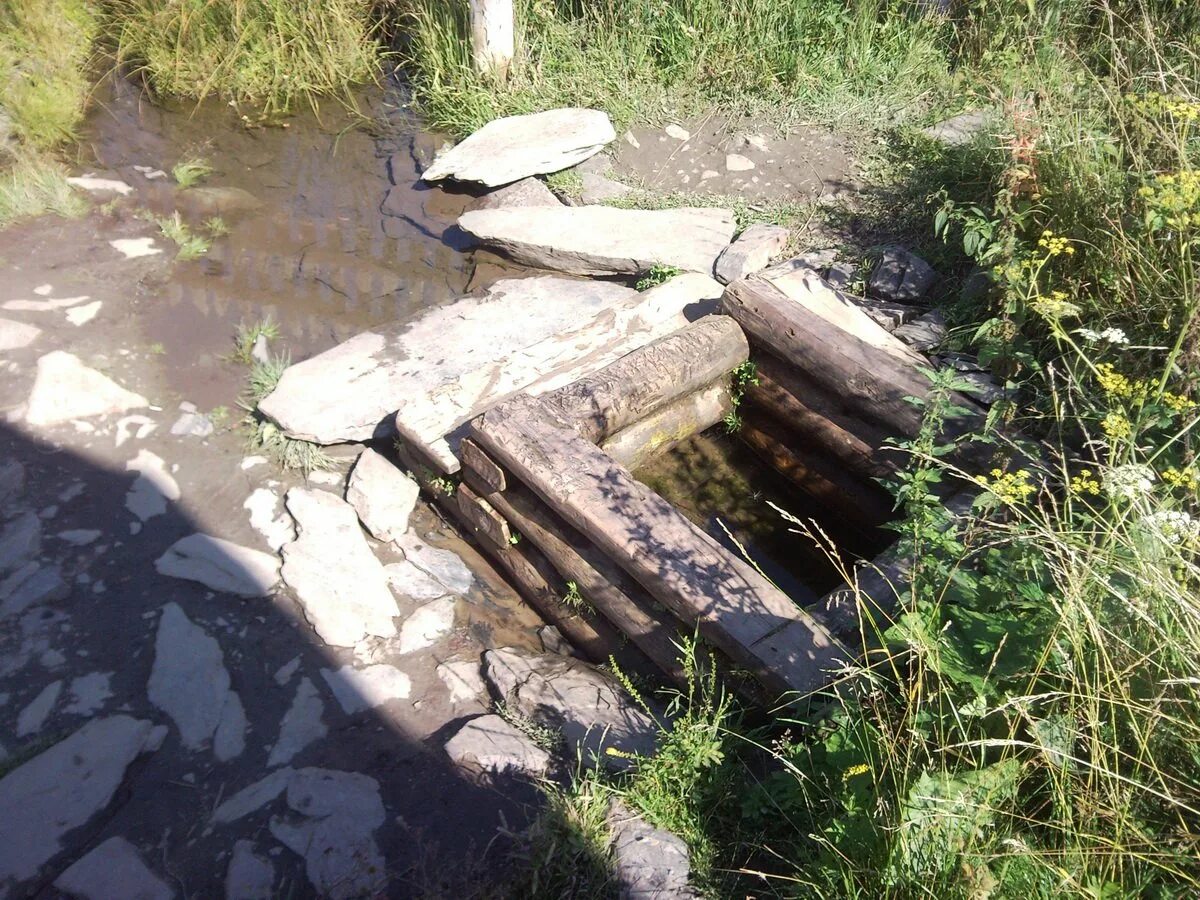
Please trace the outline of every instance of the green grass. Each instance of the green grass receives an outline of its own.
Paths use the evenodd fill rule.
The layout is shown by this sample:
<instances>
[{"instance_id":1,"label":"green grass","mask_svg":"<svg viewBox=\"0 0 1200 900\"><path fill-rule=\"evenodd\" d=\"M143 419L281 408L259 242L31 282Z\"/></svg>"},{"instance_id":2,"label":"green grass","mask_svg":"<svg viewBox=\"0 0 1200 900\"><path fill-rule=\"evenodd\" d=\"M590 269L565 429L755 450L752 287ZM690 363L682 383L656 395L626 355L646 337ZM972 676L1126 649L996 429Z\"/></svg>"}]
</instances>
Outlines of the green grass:
<instances>
[{"instance_id":1,"label":"green grass","mask_svg":"<svg viewBox=\"0 0 1200 900\"><path fill-rule=\"evenodd\" d=\"M376 76L380 49L377 42L378 19L372 0L200 0L183 3L164 3L159 0L111 0L106 5L106 31L114 41L118 62L136 66L153 90L165 96L193 99L220 96L267 116L284 113L306 105L317 106L323 97L331 96L350 104L353 86L372 80Z\"/></svg>"},{"instance_id":2,"label":"green grass","mask_svg":"<svg viewBox=\"0 0 1200 900\"><path fill-rule=\"evenodd\" d=\"M98 29L92 5L82 0L11 0L0 6L0 105L10 118L15 136L27 146L42 149L53 148L75 137L91 86L86 69Z\"/></svg>"},{"instance_id":3,"label":"green grass","mask_svg":"<svg viewBox=\"0 0 1200 900\"><path fill-rule=\"evenodd\" d=\"M211 238L205 235L194 232L191 228L183 219L178 210L170 217L153 217L163 236L177 245L176 259L182 261L194 260L204 255L210 249L212 242Z\"/></svg>"},{"instance_id":4,"label":"green grass","mask_svg":"<svg viewBox=\"0 0 1200 900\"><path fill-rule=\"evenodd\" d=\"M233 360L247 366L253 366L255 362L253 351L256 344L260 337L264 338L269 341L278 339L280 333L278 325L271 317L250 324L240 323L235 330ZM256 403L265 393L255 399ZM282 369L278 375L282 376ZM272 382L271 389L275 386Z\"/></svg>"},{"instance_id":5,"label":"green grass","mask_svg":"<svg viewBox=\"0 0 1200 900\"><path fill-rule=\"evenodd\" d=\"M76 217L85 214L88 208L86 200L66 182L67 171L48 154L31 152L18 155L6 169L0 170L0 228L19 220L47 213L68 217Z\"/></svg>"},{"instance_id":6,"label":"green grass","mask_svg":"<svg viewBox=\"0 0 1200 900\"><path fill-rule=\"evenodd\" d=\"M172 177L180 187L185 189L195 185L212 174L213 169L204 159L195 158L180 161L172 167Z\"/></svg>"},{"instance_id":7,"label":"green grass","mask_svg":"<svg viewBox=\"0 0 1200 900\"><path fill-rule=\"evenodd\" d=\"M939 19L923 19L909 3L886 0L847 3L836 0L605 0L518 0L516 7L518 59L503 88L475 74L470 64L466 6L451 0L405 0L396 4L409 42L405 54L423 111L433 127L461 134L475 129L494 117L568 105L604 107L621 128L633 122L654 122L720 105L762 113L778 120L800 117L843 123L903 121L921 115L933 90L947 81L946 30Z\"/></svg>"},{"instance_id":8,"label":"green grass","mask_svg":"<svg viewBox=\"0 0 1200 900\"><path fill-rule=\"evenodd\" d=\"M237 404L245 413L242 423L247 432L247 443L250 450L266 453L281 469L301 471L305 476L316 470L334 468L334 460L318 445L289 437L258 411L258 403L274 390L290 363L290 356L286 355L272 357L265 362L255 360L251 362L245 389ZM254 326L243 334L239 328L239 338L254 333L268 334L274 327L271 322L264 322L256 333Z\"/></svg>"}]
</instances>

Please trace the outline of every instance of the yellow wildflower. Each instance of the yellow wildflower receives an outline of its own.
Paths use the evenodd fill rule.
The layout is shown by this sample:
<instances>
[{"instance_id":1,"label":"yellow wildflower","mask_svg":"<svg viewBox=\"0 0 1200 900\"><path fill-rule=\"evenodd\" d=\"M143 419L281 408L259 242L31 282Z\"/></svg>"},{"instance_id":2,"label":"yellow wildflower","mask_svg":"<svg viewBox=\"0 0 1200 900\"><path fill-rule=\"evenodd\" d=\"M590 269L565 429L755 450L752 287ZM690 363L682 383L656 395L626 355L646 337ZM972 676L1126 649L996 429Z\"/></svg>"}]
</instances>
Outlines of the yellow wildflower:
<instances>
[{"instance_id":1,"label":"yellow wildflower","mask_svg":"<svg viewBox=\"0 0 1200 900\"><path fill-rule=\"evenodd\" d=\"M1175 467L1170 467L1161 473L1162 480L1170 486L1193 492L1200 489L1200 480L1194 468L1190 467L1181 470Z\"/></svg>"},{"instance_id":2,"label":"yellow wildflower","mask_svg":"<svg viewBox=\"0 0 1200 900\"><path fill-rule=\"evenodd\" d=\"M1118 412L1109 412L1100 423L1102 429L1108 437L1115 439L1125 438L1130 436L1132 432L1131 424L1126 416Z\"/></svg>"},{"instance_id":3,"label":"yellow wildflower","mask_svg":"<svg viewBox=\"0 0 1200 900\"><path fill-rule=\"evenodd\" d=\"M999 500L1004 503L1015 504L1027 500L1036 490L1036 486L1030 482L1030 475L1028 471L1023 469L1008 473L996 468L990 471L990 476L978 476L977 480L982 485Z\"/></svg>"},{"instance_id":4,"label":"yellow wildflower","mask_svg":"<svg viewBox=\"0 0 1200 900\"><path fill-rule=\"evenodd\" d=\"M1099 495L1101 490L1101 484L1091 469L1084 469L1071 479L1069 487L1072 493L1083 495Z\"/></svg>"},{"instance_id":5,"label":"yellow wildflower","mask_svg":"<svg viewBox=\"0 0 1200 900\"><path fill-rule=\"evenodd\" d=\"M1193 401L1183 395L1173 393L1168 391L1164 393L1162 398L1165 405L1176 413L1183 413L1196 408L1197 404Z\"/></svg>"},{"instance_id":6,"label":"yellow wildflower","mask_svg":"<svg viewBox=\"0 0 1200 900\"><path fill-rule=\"evenodd\" d=\"M1046 251L1047 255L1052 256L1057 256L1062 254L1073 255L1075 250L1068 239L1060 236L1056 236L1050 229L1044 230L1038 242L1038 246Z\"/></svg>"},{"instance_id":7,"label":"yellow wildflower","mask_svg":"<svg viewBox=\"0 0 1200 900\"><path fill-rule=\"evenodd\" d=\"M853 777L867 773L870 771L870 767L865 764L856 764L848 768L843 772L842 779L847 780Z\"/></svg>"},{"instance_id":8,"label":"yellow wildflower","mask_svg":"<svg viewBox=\"0 0 1200 900\"><path fill-rule=\"evenodd\" d=\"M1101 363L1096 368L1097 381L1104 392L1112 396L1123 398L1132 398L1140 385L1116 370L1111 363Z\"/></svg>"}]
</instances>

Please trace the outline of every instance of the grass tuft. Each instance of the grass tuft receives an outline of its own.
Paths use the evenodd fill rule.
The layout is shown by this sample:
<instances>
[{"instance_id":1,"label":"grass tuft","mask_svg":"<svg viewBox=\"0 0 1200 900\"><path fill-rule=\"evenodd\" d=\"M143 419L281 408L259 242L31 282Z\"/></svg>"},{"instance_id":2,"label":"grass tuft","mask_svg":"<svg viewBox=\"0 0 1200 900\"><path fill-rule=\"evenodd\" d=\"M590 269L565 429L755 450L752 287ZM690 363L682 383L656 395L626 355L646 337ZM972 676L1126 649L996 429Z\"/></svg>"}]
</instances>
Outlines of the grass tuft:
<instances>
[{"instance_id":1,"label":"grass tuft","mask_svg":"<svg viewBox=\"0 0 1200 900\"><path fill-rule=\"evenodd\" d=\"M370 0L204 0L200 2L164 3L159 0L111 0L106 5L107 30L114 38L118 63L136 66L153 90L166 96L195 99L221 95L240 105L260 107L266 116L285 113L305 105L317 106L323 96L333 96L349 103L352 86L374 79L378 66L377 15Z\"/></svg>"},{"instance_id":2,"label":"grass tuft","mask_svg":"<svg viewBox=\"0 0 1200 900\"><path fill-rule=\"evenodd\" d=\"M66 182L67 170L48 155L37 153L20 153L7 169L0 171L0 227L4 227L16 221L50 212L65 217L83 216L89 208L86 200Z\"/></svg>"},{"instance_id":3,"label":"grass tuft","mask_svg":"<svg viewBox=\"0 0 1200 900\"><path fill-rule=\"evenodd\" d=\"M193 186L212 174L213 170L206 160L194 158L177 162L172 168L172 177L181 188L187 188Z\"/></svg>"}]
</instances>

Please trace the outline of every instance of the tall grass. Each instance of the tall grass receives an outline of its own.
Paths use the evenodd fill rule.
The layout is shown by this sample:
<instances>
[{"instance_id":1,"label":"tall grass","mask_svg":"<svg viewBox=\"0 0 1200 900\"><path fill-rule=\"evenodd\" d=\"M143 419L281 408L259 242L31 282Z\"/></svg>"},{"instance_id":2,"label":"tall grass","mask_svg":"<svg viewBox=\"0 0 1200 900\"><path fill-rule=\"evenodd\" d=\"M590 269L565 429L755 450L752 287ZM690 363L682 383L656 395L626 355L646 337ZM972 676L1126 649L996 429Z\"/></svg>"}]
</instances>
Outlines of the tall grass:
<instances>
[{"instance_id":1,"label":"tall grass","mask_svg":"<svg viewBox=\"0 0 1200 900\"><path fill-rule=\"evenodd\" d=\"M198 0L182 3L153 0L108 0L106 7L106 27L115 44L118 63L137 67L153 90L170 97L203 99L213 94L253 107L268 115L287 112L306 104L318 105L321 97L331 95L349 102L352 86L372 79L377 72L379 49L376 37L379 24L372 0Z\"/></svg>"},{"instance_id":2,"label":"tall grass","mask_svg":"<svg viewBox=\"0 0 1200 900\"><path fill-rule=\"evenodd\" d=\"M1200 472L1196 459L1200 393L1200 12L1194 4L1162 0L1048 0L1034 4L983 1L956 6L947 57L968 93L990 97L1002 115L999 136L966 148L936 148L918 139L896 143L906 153L896 171L914 183L905 201L931 219L949 257L988 272L990 289L955 304L956 340L1016 386L1019 402L999 403L981 435L998 448L994 469L967 471L948 464L942 425L956 375L939 374L920 436L903 446L912 462L892 486L903 516L896 529L912 573L897 610L885 616L864 596L860 660L806 716L791 712L753 729L715 688L682 698L684 733L612 789L694 847L697 882L713 897L1172 898L1200 895ZM980 496L968 518L951 519L929 487L939 482L973 487Z\"/></svg>"},{"instance_id":3,"label":"tall grass","mask_svg":"<svg viewBox=\"0 0 1200 900\"><path fill-rule=\"evenodd\" d=\"M620 125L698 111L716 103L767 112L775 117L802 114L823 120L890 122L917 116L930 92L946 80L945 23L903 0L798 0L786 3L767 0L518 0L516 7L518 58L508 82L502 86L474 73L471 66L465 4L449 0L399 0L395 4L408 45L404 55L425 114L435 127L463 134L498 116L570 104L605 108Z\"/></svg>"}]
</instances>

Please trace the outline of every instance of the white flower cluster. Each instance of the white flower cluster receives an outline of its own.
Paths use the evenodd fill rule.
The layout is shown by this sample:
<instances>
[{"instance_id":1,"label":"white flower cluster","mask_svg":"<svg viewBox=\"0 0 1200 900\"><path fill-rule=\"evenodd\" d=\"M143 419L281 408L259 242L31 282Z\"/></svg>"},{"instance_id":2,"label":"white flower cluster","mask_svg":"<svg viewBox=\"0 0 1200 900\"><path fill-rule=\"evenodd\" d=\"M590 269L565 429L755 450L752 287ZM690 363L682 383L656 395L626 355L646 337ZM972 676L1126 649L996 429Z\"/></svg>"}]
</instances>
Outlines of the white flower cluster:
<instances>
[{"instance_id":1,"label":"white flower cluster","mask_svg":"<svg viewBox=\"0 0 1200 900\"><path fill-rule=\"evenodd\" d=\"M1090 342L1104 341L1112 345L1123 346L1128 344L1129 340L1125 332L1121 328L1110 327L1098 332L1087 327L1079 329L1075 332Z\"/></svg>"},{"instance_id":2,"label":"white flower cluster","mask_svg":"<svg viewBox=\"0 0 1200 900\"><path fill-rule=\"evenodd\" d=\"M1174 544L1184 544L1193 543L1200 540L1200 521L1195 520L1192 516L1185 512L1176 510L1163 510L1151 514L1143 519L1143 523L1146 528L1159 536L1166 542Z\"/></svg>"},{"instance_id":3,"label":"white flower cluster","mask_svg":"<svg viewBox=\"0 0 1200 900\"><path fill-rule=\"evenodd\" d=\"M1104 473L1102 481L1105 492L1112 498L1131 500L1148 494L1152 491L1155 476L1153 470L1148 466L1137 464L1131 464L1114 468Z\"/></svg>"}]
</instances>

